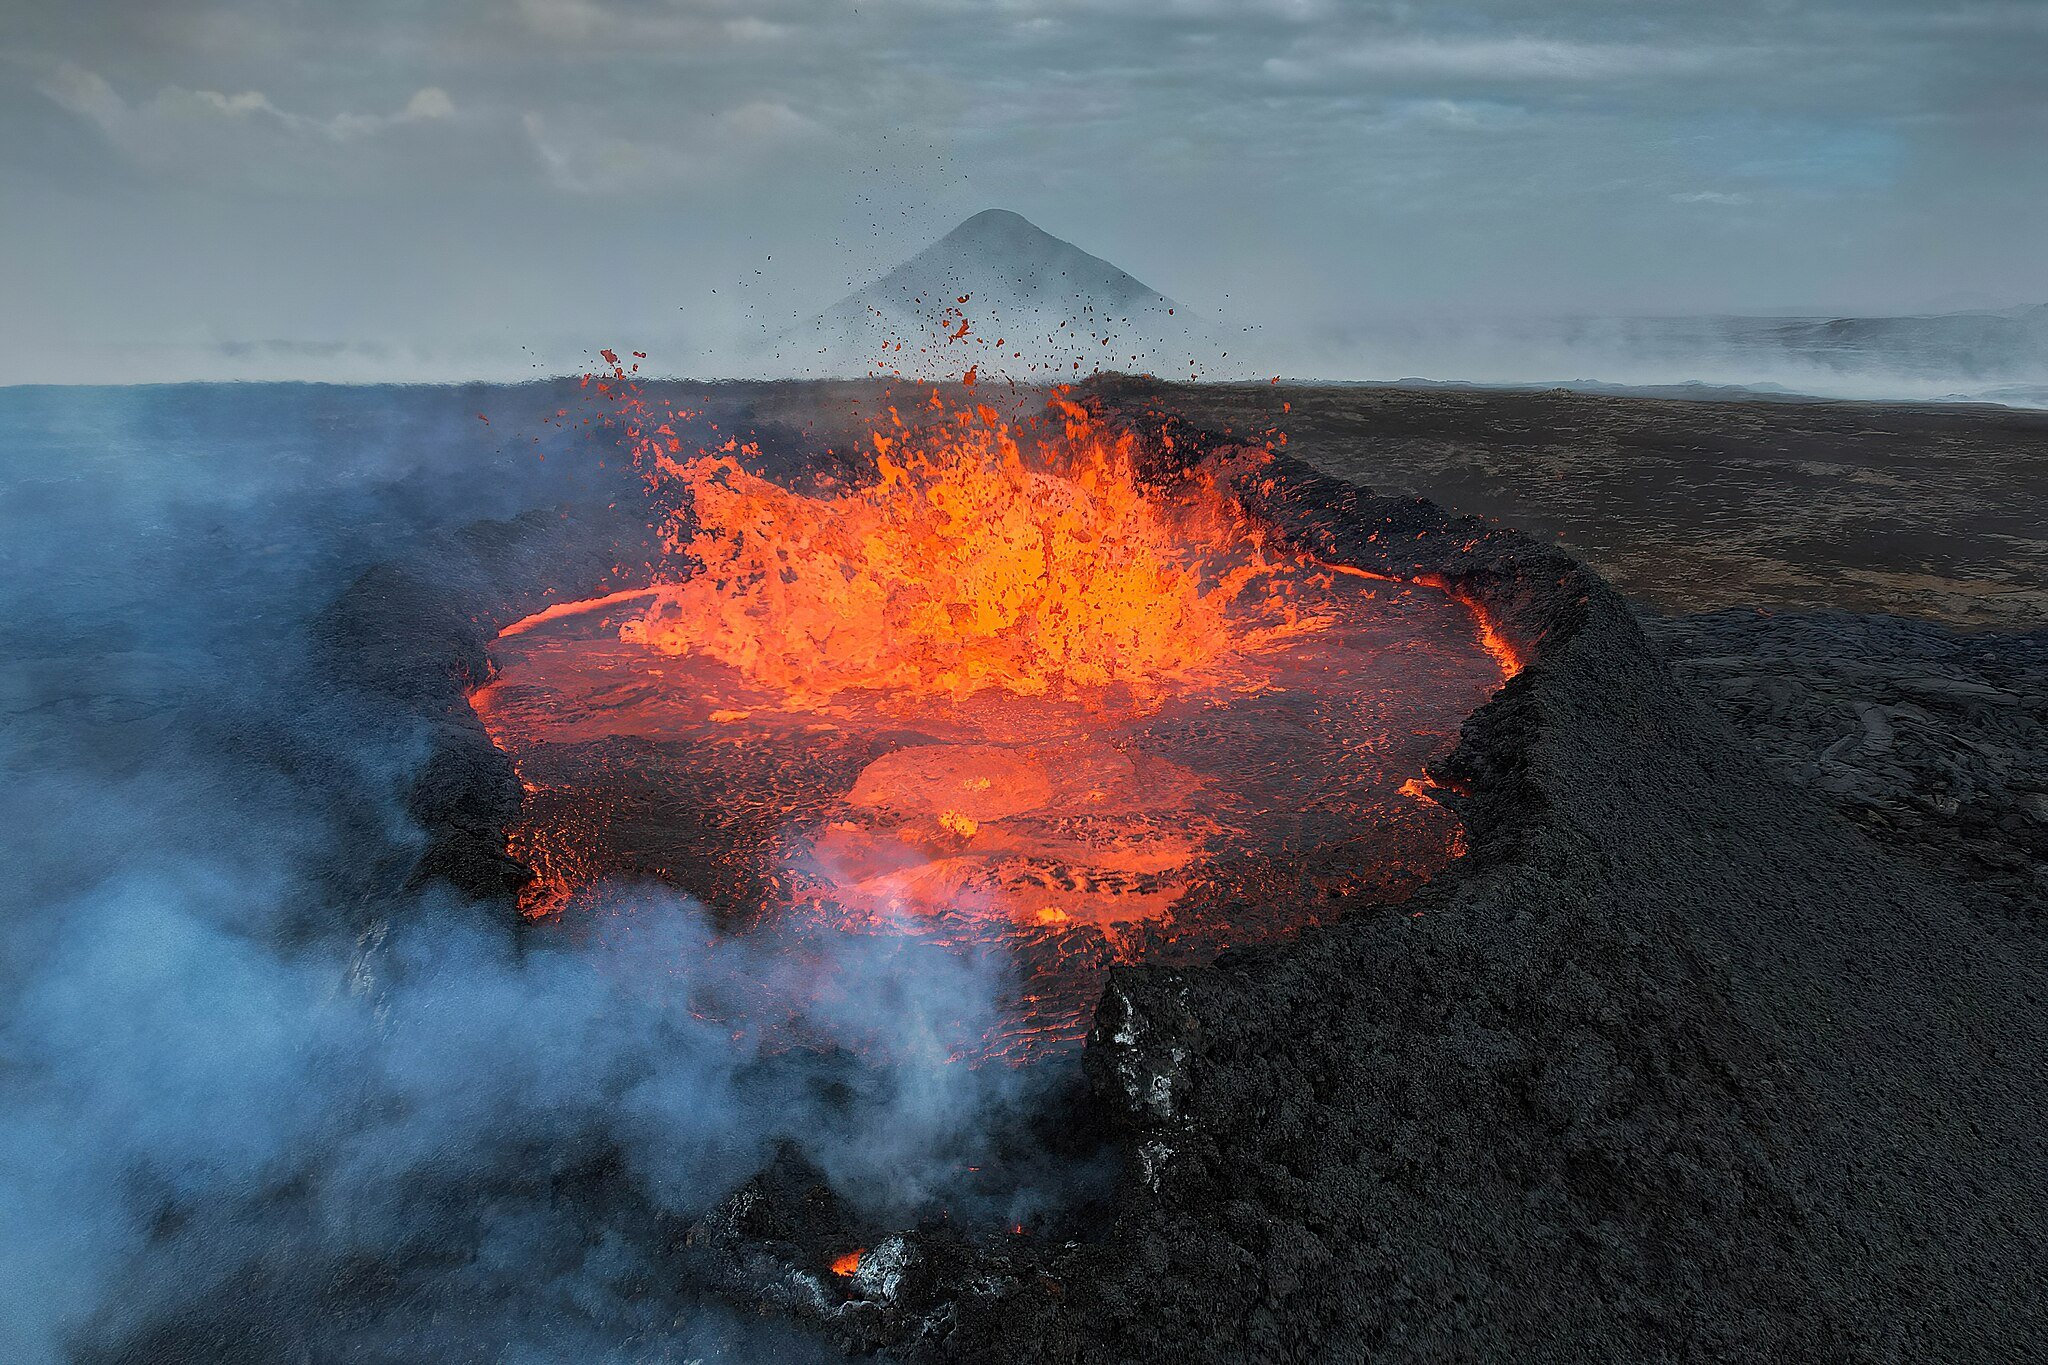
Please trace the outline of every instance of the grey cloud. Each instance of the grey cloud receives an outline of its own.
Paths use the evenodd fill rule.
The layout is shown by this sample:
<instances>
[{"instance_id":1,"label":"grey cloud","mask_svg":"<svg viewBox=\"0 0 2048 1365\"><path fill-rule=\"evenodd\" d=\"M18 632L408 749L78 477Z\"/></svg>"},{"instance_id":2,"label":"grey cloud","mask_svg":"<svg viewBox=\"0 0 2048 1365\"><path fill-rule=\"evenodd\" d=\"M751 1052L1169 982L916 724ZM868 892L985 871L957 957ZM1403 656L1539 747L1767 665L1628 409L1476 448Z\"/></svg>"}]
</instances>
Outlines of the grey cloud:
<instances>
[{"instance_id":1,"label":"grey cloud","mask_svg":"<svg viewBox=\"0 0 2048 1365\"><path fill-rule=\"evenodd\" d=\"M554 186L574 193L611 193L638 190L673 182L699 182L730 176L769 152L818 141L827 135L820 125L779 100L756 99L702 118L669 140L661 141L620 133L606 121L582 120L564 127L536 111L525 112L520 123Z\"/></svg>"},{"instance_id":2,"label":"grey cloud","mask_svg":"<svg viewBox=\"0 0 2048 1365\"><path fill-rule=\"evenodd\" d=\"M1723 63L1726 56L1703 48L1562 40L1522 36L1471 38L1421 36L1369 42L1313 56L1270 58L1266 69L1285 79L1301 79L1334 69L1381 75L1507 81L1539 80L1593 81L1705 71Z\"/></svg>"},{"instance_id":3,"label":"grey cloud","mask_svg":"<svg viewBox=\"0 0 2048 1365\"><path fill-rule=\"evenodd\" d=\"M281 110L265 93L251 90L232 95L213 90L167 87L141 106L130 106L101 76L67 62L59 63L42 81L43 92L62 106L92 121L112 140L126 149L148 151L160 128L166 135L212 123L259 125L291 137L344 143L412 124L448 119L456 112L449 95L438 87L421 87L399 110L386 114L340 113L324 119Z\"/></svg>"},{"instance_id":4,"label":"grey cloud","mask_svg":"<svg viewBox=\"0 0 2048 1365\"><path fill-rule=\"evenodd\" d=\"M687 330L693 355L719 352L722 333L773 333L879 274L978 209L1003 203L1186 300L1280 330L1397 313L1728 309L1803 304L1855 310L1961 290L2024 301L2048 296L2048 266L2024 229L2048 213L2048 172L2032 152L2048 134L2048 9L1996 0L1927 6L1902 0L1733 0L1708 8L1586 0L1459 0L1445 5L1123 0L759 0L365 0L347 7L84 0L23 15L0 45L98 75L107 89L74 89L71 119L105 134L110 165L159 164L151 191L121 190L0 142L0 229L21 259L49 240L97 244L41 272L0 259L0 288L46 303L24 329L78 335L89 346L166 340L164 318L210 335L379 340L413 351L456 328L510 342L608 313L611 340ZM214 230L250 234L229 282L192 269L136 282L121 264ZM347 305L264 309L309 262L357 261ZM235 227L238 195L325 181L326 209ZM621 288L595 288L555 247L601 250ZM445 304L423 299L413 251L465 283ZM445 91L451 116L394 122L424 90ZM388 290L354 243L389 235ZM358 337L356 315L382 301L385 334Z\"/></svg>"},{"instance_id":5,"label":"grey cloud","mask_svg":"<svg viewBox=\"0 0 2048 1365\"><path fill-rule=\"evenodd\" d=\"M188 182L259 183L286 178L312 185L332 185L335 175L373 170L366 160L383 153L376 144L414 129L453 123L458 110L446 90L422 85L394 111L379 113L343 111L322 118L282 108L261 90L235 92L167 86L143 101L131 103L100 75L66 60L49 65L36 82L41 92L58 106L90 124L125 158L148 173L177 177Z\"/></svg>"}]
</instances>

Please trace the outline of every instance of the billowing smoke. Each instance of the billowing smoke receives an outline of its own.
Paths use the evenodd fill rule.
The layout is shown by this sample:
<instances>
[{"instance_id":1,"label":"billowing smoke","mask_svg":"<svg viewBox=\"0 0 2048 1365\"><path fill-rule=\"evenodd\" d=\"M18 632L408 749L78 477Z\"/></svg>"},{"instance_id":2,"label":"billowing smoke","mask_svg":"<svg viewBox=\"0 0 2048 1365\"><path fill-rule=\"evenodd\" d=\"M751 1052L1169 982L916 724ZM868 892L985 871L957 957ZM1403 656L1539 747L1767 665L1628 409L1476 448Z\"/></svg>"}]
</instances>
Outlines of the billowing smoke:
<instances>
[{"instance_id":1,"label":"billowing smoke","mask_svg":"<svg viewBox=\"0 0 2048 1365\"><path fill-rule=\"evenodd\" d=\"M961 1173L985 1162L999 1122L1028 1101L1019 1072L951 1063L947 1027L989 1014L1000 970L908 939L721 937L700 908L660 888L621 888L576 928L514 935L501 911L402 883L419 841L404 800L425 749L416 725L309 673L308 622L362 568L474 520L606 490L591 460L537 461L515 413L476 420L477 393L221 389L0 392L0 558L0 827L8 831L0 952L0 1359L421 1359L802 1358L815 1349L788 1332L730 1314L698 1289L682 1230L791 1142L851 1207L882 1223L934 1211L1022 1218L1038 1198L1027 1178L991 1195ZM755 1023L782 1010L811 1045Z\"/></svg>"},{"instance_id":2,"label":"billowing smoke","mask_svg":"<svg viewBox=\"0 0 2048 1365\"><path fill-rule=\"evenodd\" d=\"M2021 407L2048 407L2048 304L2008 309L1892 317L1765 316L1379 318L1343 325L1265 331L1244 347L1273 371L1304 378L1390 382L1406 379L1528 387L1562 383L1622 389L1715 389L1890 401L1986 400Z\"/></svg>"}]
</instances>

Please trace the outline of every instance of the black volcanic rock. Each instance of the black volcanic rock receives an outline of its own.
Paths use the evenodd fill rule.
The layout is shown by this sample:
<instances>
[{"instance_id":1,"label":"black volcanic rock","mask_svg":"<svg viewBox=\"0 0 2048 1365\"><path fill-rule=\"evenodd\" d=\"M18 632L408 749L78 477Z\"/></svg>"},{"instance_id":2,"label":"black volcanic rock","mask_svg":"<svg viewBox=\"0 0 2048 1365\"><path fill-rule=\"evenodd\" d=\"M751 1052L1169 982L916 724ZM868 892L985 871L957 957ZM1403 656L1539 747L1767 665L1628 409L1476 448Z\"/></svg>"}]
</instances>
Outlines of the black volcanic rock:
<instances>
[{"instance_id":1,"label":"black volcanic rock","mask_svg":"<svg viewBox=\"0 0 2048 1365\"><path fill-rule=\"evenodd\" d=\"M2006 895L2017 914L2038 916L2048 909L2048 628L2021 635L1972 636L1927 623L1833 611L1775 612L1735 609L1678 618L1643 617L1644 629L1673 657L1675 671L1737 723L1779 775L1837 809L1880 843L1930 860L1973 887Z\"/></svg>"},{"instance_id":2,"label":"black volcanic rock","mask_svg":"<svg viewBox=\"0 0 2048 1365\"><path fill-rule=\"evenodd\" d=\"M2044 949L1988 891L1882 852L1822 802L1786 782L1661 659L1612 589L1523 540L1444 519L1420 549L1405 533L1421 513L1294 470L1279 517L1319 548L1385 570L1437 539L1478 535L1462 576L1488 600L1520 587L1519 639L1542 637L1534 663L1474 717L1440 779L1472 829L1473 857L1400 908L1368 911L1289 945L1229 953L1208 969L1118 968L1091 1040L1088 1071L1124 1131L1126 1181L1111 1237L1053 1258L1040 1281L998 1299L963 1298L937 1360L1976 1360L2026 1357L2048 1333L2048 1271L2030 1248L2048 1213L2048 1136L2037 1121L2048 1054Z\"/></svg>"},{"instance_id":3,"label":"black volcanic rock","mask_svg":"<svg viewBox=\"0 0 2048 1365\"><path fill-rule=\"evenodd\" d=\"M1117 1134L1124 1170L1103 1236L958 1255L918 1283L916 1321L878 1313L857 1339L914 1360L1185 1361L1691 1360L1968 1361L2032 1358L2048 1335L2048 1275L2037 1246L2048 1217L2048 953L2031 918L1938 860L1895 856L1770 759L1703 694L1712 670L1675 670L1613 588L1557 550L1416 499L1383 498L1283 459L1259 510L1288 536L1324 557L1391 574L1441 572L1483 604L1531 663L1472 718L1437 780L1470 831L1471 856L1401 907L1370 907L1288 944L1228 953L1211 967L1116 969L1085 1059L1100 1122ZM734 1251L789 1238L733 1223ZM505 595L531 589L508 559Z\"/></svg>"}]
</instances>

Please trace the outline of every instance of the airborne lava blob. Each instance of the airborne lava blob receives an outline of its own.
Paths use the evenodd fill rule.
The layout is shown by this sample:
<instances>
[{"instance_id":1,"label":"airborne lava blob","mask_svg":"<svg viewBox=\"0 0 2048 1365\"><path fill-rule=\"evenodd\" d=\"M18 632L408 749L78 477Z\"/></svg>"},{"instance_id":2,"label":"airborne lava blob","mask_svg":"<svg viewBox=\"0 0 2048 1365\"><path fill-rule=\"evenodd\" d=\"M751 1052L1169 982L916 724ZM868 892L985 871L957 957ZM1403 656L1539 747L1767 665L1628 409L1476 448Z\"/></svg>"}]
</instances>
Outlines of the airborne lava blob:
<instances>
[{"instance_id":1,"label":"airborne lava blob","mask_svg":"<svg viewBox=\"0 0 2048 1365\"><path fill-rule=\"evenodd\" d=\"M1470 609L1438 587L1335 573L1277 548L1229 490L1256 472L1263 452L1179 463L1054 394L1046 421L1014 423L984 403L953 409L935 390L909 420L894 408L872 437L873 477L807 494L766 479L738 443L683 458L674 423L643 416L631 434L660 505L672 570L649 589L552 607L505 629L496 652L502 672L475 700L496 741L516 758L530 798L514 849L539 872L527 912L575 914L579 896L607 879L656 878L708 901L737 933L767 918L932 940L998 963L1011 984L998 1029L957 1042L961 1055L1030 1058L1081 1038L1107 966L1118 960L1190 960L1290 933L1348 903L1398 900L1458 854L1460 828L1416 780L1504 673Z\"/></svg>"}]
</instances>

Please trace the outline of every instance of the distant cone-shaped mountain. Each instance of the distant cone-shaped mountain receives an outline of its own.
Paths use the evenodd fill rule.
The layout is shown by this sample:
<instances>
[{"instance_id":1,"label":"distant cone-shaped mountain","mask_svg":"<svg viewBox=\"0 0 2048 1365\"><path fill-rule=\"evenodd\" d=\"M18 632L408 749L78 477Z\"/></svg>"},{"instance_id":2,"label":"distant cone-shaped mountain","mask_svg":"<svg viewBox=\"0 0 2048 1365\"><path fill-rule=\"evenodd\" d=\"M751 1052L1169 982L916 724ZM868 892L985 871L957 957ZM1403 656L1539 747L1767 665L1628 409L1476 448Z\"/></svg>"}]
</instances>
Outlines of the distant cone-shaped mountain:
<instances>
[{"instance_id":1,"label":"distant cone-shaped mountain","mask_svg":"<svg viewBox=\"0 0 2048 1365\"><path fill-rule=\"evenodd\" d=\"M936 242L783 339L784 361L813 374L895 373L920 378L955 378L972 368L982 376L1042 380L1113 370L1174 376L1213 375L1222 353L1211 330L1180 306L1121 269L1042 230L1015 212L990 208L971 217Z\"/></svg>"}]
</instances>

